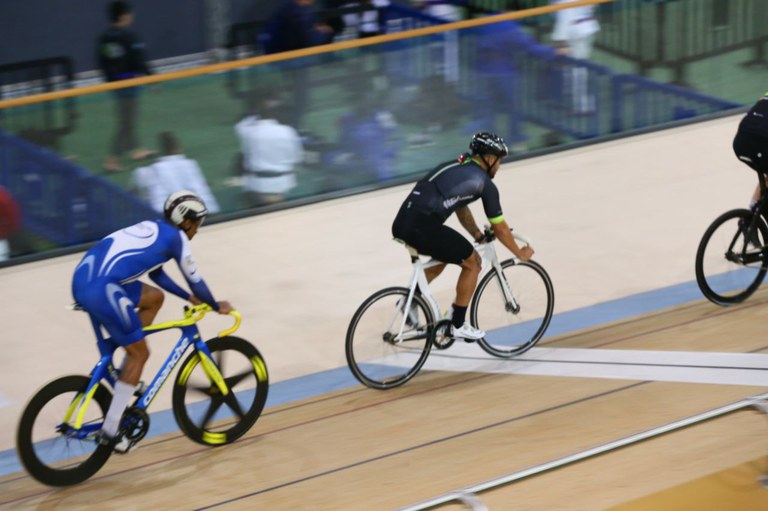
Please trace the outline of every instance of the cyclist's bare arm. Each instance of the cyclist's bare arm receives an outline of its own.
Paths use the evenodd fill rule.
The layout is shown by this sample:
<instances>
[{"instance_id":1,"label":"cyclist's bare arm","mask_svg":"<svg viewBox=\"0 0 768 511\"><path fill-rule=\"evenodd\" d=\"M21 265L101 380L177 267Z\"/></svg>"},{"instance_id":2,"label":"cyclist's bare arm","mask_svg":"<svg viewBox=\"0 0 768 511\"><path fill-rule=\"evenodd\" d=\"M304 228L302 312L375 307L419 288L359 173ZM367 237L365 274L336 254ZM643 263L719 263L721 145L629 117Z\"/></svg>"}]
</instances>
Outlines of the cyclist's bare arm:
<instances>
[{"instance_id":1,"label":"cyclist's bare arm","mask_svg":"<svg viewBox=\"0 0 768 511\"><path fill-rule=\"evenodd\" d=\"M496 238L519 259L526 261L530 259L534 253L534 250L530 247L520 247L515 240L509 227L505 220L500 221L502 222L492 224L492 229Z\"/></svg>"},{"instance_id":2,"label":"cyclist's bare arm","mask_svg":"<svg viewBox=\"0 0 768 511\"><path fill-rule=\"evenodd\" d=\"M464 206L457 209L455 212L458 219L461 224L473 238L476 241L480 239L483 233L478 227L468 206Z\"/></svg>"}]
</instances>

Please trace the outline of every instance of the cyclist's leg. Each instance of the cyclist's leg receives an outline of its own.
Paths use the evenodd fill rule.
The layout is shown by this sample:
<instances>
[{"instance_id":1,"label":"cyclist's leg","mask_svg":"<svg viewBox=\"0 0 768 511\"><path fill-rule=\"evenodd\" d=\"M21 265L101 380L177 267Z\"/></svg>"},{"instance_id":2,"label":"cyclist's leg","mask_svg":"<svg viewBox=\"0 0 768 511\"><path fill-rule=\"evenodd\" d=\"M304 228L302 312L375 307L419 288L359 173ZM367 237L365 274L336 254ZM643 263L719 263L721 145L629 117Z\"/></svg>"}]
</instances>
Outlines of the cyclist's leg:
<instances>
[{"instance_id":1,"label":"cyclist's leg","mask_svg":"<svg viewBox=\"0 0 768 511\"><path fill-rule=\"evenodd\" d=\"M138 309L138 314L143 326L151 325L164 302L164 293L159 289L145 283L136 282L141 285L140 297L136 305Z\"/></svg>"},{"instance_id":2,"label":"cyclist's leg","mask_svg":"<svg viewBox=\"0 0 768 511\"><path fill-rule=\"evenodd\" d=\"M425 253L446 263L459 265L461 270L456 287L456 296L453 304L452 323L457 330L465 325L466 311L477 284L478 277L481 270L481 258L467 239L454 229L444 225L441 225L433 230L426 239Z\"/></svg>"},{"instance_id":3,"label":"cyclist's leg","mask_svg":"<svg viewBox=\"0 0 768 511\"><path fill-rule=\"evenodd\" d=\"M768 185L768 138L748 132L739 131L734 138L732 145L735 154L739 160L757 172ZM761 198L761 187L759 182L753 193L751 200L750 207L754 206Z\"/></svg>"},{"instance_id":4,"label":"cyclist's leg","mask_svg":"<svg viewBox=\"0 0 768 511\"><path fill-rule=\"evenodd\" d=\"M428 283L431 283L436 277L440 275L447 265L446 263L443 263L427 268L424 272Z\"/></svg>"},{"instance_id":5,"label":"cyclist's leg","mask_svg":"<svg viewBox=\"0 0 768 511\"><path fill-rule=\"evenodd\" d=\"M110 442L116 437L121 417L133 396L136 384L149 354L144 337L142 322L136 310L136 304L141 302L143 285L138 282L121 285L100 278L77 288L74 296L90 315L107 330L113 341L126 349L126 356L120 379L115 385L112 401L102 428L104 442ZM150 305L144 307L150 309Z\"/></svg>"},{"instance_id":6,"label":"cyclist's leg","mask_svg":"<svg viewBox=\"0 0 768 511\"><path fill-rule=\"evenodd\" d=\"M416 249L419 253L432 256L439 260L443 260L431 253L429 242L432 233L443 225L437 220L430 216L417 211L411 210L403 206L399 211L392 225L392 233L395 238L401 240ZM436 277L440 275L447 265L444 263L427 268L424 272L428 282L432 282Z\"/></svg>"}]
</instances>

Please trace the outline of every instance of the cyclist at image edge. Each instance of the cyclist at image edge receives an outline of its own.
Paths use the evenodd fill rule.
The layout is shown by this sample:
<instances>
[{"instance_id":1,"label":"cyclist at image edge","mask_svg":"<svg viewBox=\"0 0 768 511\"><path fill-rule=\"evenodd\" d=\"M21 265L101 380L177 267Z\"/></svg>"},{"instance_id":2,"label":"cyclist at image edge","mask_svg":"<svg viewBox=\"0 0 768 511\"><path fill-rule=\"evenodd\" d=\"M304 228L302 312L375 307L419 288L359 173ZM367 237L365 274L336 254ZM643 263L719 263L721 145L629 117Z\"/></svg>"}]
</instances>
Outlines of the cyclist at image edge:
<instances>
[{"instance_id":1,"label":"cyclist at image edge","mask_svg":"<svg viewBox=\"0 0 768 511\"><path fill-rule=\"evenodd\" d=\"M768 175L768 91L750 109L740 122L737 132L733 141L733 149L738 159L761 174ZM761 190L759 184L753 194L750 208L754 207L760 197Z\"/></svg>"},{"instance_id":2,"label":"cyclist at image edge","mask_svg":"<svg viewBox=\"0 0 768 511\"><path fill-rule=\"evenodd\" d=\"M492 133L481 132L474 135L469 145L470 152L461 155L458 159L440 164L418 181L401 207L392 225L392 235L420 252L444 263L425 270L426 278L430 282L440 274L448 263L461 266L452 313L452 335L470 341L483 338L486 333L465 322L467 308L476 286L481 267L481 258L467 239L455 230L443 224L454 211L460 223L477 242L484 242L484 234L478 227L468 205L478 199L482 200L483 207L496 238L517 257L523 260L529 260L535 251L529 247L519 248L503 215L498 189L492 181L508 151L507 147L502 138Z\"/></svg>"},{"instance_id":3,"label":"cyclist at image edge","mask_svg":"<svg viewBox=\"0 0 768 511\"><path fill-rule=\"evenodd\" d=\"M198 271L191 254L189 241L196 235L208 212L202 200L195 194L186 190L170 194L164 205L164 219L143 221L108 235L89 250L75 269L72 284L73 297L89 314L94 320L105 327L113 341L125 349L126 354L110 407L99 435L99 443L112 446L117 452L126 452L130 443L119 434L119 422L132 397L149 354L143 327L152 324L165 298L162 290L137 280L145 273L163 289L195 305L206 303L221 314L226 314L234 310L228 301L216 301ZM176 284L162 269L162 265L171 259L175 260L193 293L188 292Z\"/></svg>"}]
</instances>

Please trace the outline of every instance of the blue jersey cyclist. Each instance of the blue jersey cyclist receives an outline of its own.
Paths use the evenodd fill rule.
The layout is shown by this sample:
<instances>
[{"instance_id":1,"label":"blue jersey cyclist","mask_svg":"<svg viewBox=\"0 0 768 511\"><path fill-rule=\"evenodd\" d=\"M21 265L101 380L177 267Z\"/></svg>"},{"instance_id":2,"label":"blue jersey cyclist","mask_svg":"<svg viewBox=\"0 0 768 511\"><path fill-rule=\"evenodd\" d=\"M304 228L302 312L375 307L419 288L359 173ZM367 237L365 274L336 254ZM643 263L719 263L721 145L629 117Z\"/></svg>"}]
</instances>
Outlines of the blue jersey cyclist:
<instances>
[{"instance_id":1,"label":"blue jersey cyclist","mask_svg":"<svg viewBox=\"0 0 768 511\"><path fill-rule=\"evenodd\" d=\"M392 225L392 235L413 247L419 252L443 262L426 270L426 278L430 282L440 274L448 263L461 266L452 313L452 333L456 337L471 341L483 338L486 333L465 322L466 310L476 286L481 267L481 258L467 239L458 232L443 224L454 211L460 223L476 241L482 241L484 236L476 223L468 205L479 198L496 238L518 258L528 260L534 253L530 247L519 248L503 215L498 189L492 181L500 166L503 157L508 154L508 149L502 138L492 133L481 132L474 135L469 146L470 151L455 160L440 164L417 183L402 205Z\"/></svg>"},{"instance_id":2,"label":"blue jersey cyclist","mask_svg":"<svg viewBox=\"0 0 768 511\"><path fill-rule=\"evenodd\" d=\"M126 353L119 380L116 384L112 401L100 433L100 442L124 453L129 444L118 434L119 422L133 395L149 353L142 327L152 324L165 298L162 290L137 280L146 274L163 289L195 304L206 303L223 315L234 310L228 301L216 301L198 272L190 250L190 241L196 234L208 212L202 200L190 191L179 191L170 195L164 205L165 219L144 221L108 235L89 250L75 269L72 284L72 292L75 300L100 324L107 330L112 340L124 348ZM162 269L162 264L174 259L193 293L188 292L176 284Z\"/></svg>"}]
</instances>

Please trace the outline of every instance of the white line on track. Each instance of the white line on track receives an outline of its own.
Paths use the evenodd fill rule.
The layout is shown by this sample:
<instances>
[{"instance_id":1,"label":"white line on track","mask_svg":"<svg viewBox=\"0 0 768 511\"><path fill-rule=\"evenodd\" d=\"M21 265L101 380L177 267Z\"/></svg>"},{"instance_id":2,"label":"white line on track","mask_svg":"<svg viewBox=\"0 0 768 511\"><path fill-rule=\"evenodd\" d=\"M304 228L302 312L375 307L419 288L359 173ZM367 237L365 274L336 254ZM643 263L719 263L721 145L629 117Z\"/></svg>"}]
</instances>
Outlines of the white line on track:
<instances>
[{"instance_id":1,"label":"white line on track","mask_svg":"<svg viewBox=\"0 0 768 511\"><path fill-rule=\"evenodd\" d=\"M623 350L552 348L535 348L517 358L506 360L493 357L480 350L478 346L458 342L446 351L432 351L423 369L429 370L498 373L507 374L656 381L762 386L768 387L768 354Z\"/></svg>"}]
</instances>

